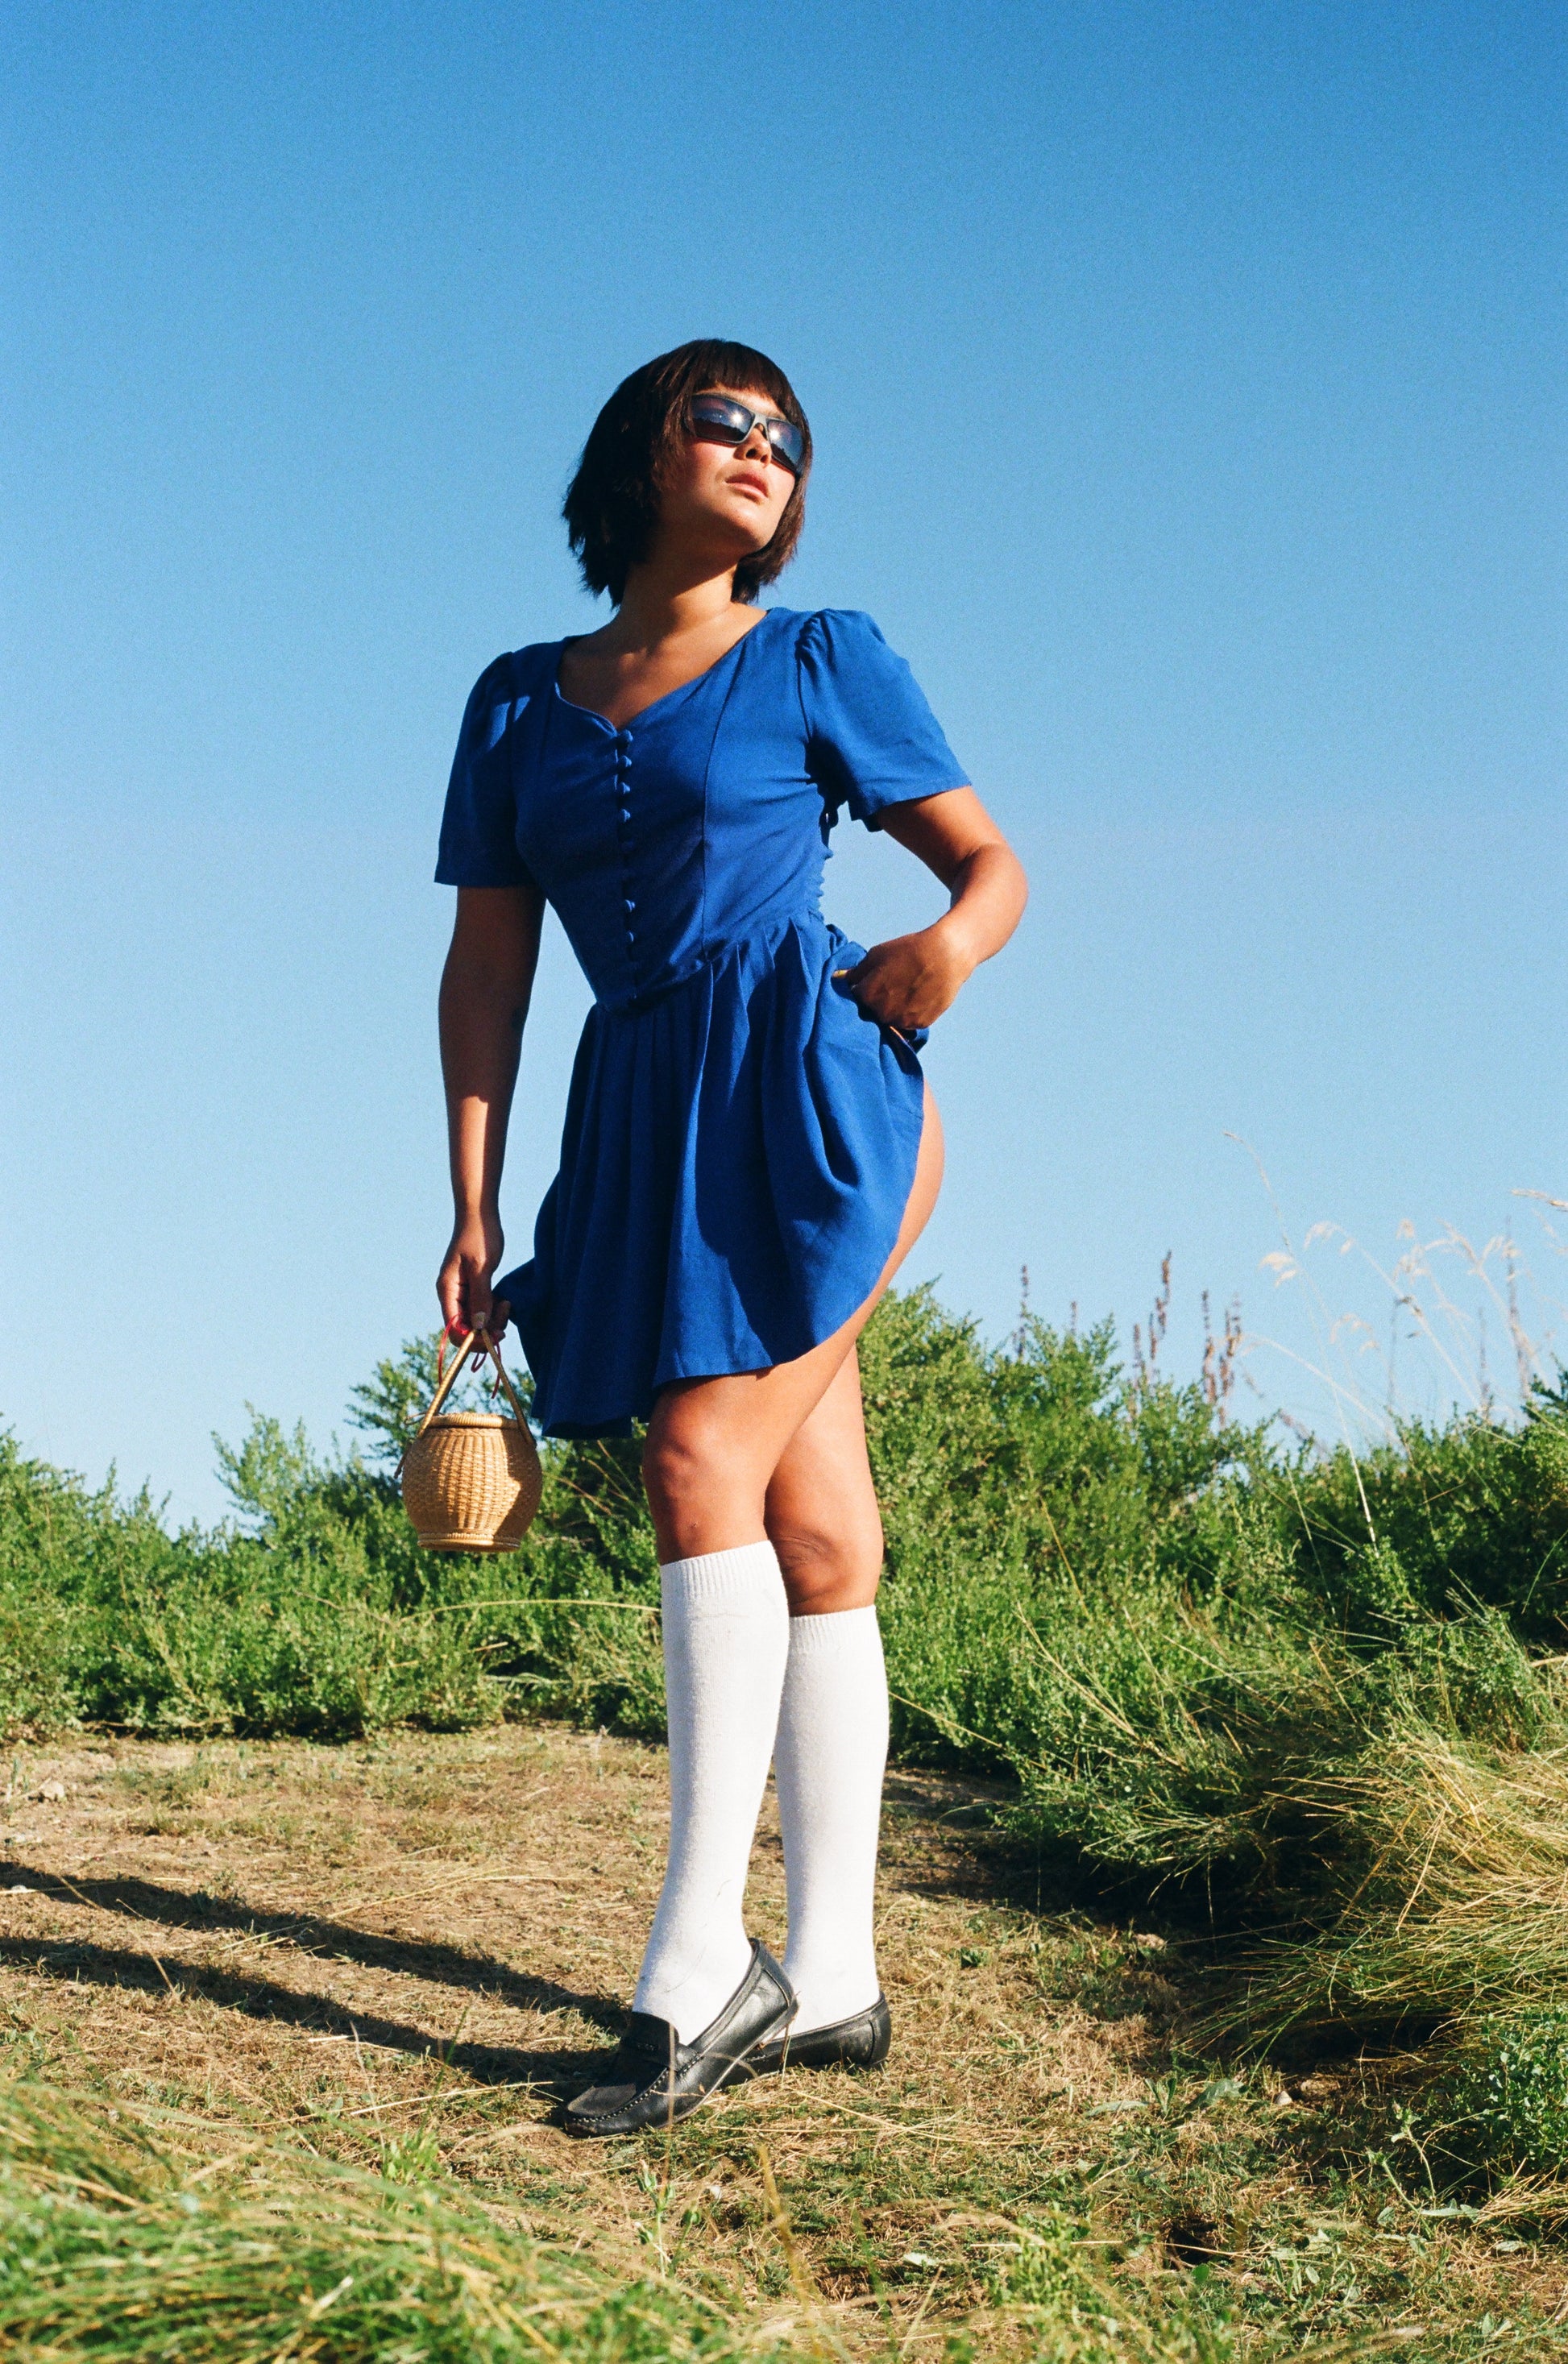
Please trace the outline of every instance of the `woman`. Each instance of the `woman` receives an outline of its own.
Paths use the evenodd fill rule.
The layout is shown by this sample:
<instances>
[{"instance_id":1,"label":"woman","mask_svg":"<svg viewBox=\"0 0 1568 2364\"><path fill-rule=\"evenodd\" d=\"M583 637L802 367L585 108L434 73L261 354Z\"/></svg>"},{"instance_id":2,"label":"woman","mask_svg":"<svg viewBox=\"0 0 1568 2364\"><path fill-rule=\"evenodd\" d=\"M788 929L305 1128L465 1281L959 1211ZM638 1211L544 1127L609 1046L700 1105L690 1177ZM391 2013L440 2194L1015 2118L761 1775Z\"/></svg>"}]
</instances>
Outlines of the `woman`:
<instances>
[{"instance_id":1,"label":"woman","mask_svg":"<svg viewBox=\"0 0 1568 2364\"><path fill-rule=\"evenodd\" d=\"M942 1171L941 1129L916 1052L974 966L1011 935L1026 898L1021 868L981 806L908 673L864 615L752 606L797 546L812 444L805 415L782 371L748 347L705 340L654 360L619 386L595 423L563 509L585 582L617 609L603 630L498 658L470 697L449 790L437 877L460 890L439 1009L457 1220L438 1290L455 1332L516 1322L535 1381L534 1415L557 1437L648 1431L642 1468L660 1554L672 1786L670 1858L625 2040L567 2115L574 2131L615 2135L684 2114L725 2081L783 2065L878 2064L890 2040L871 1925L888 1703L874 1602L884 1543L863 1431L855 1339L929 1215ZM595 994L573 1070L558 1176L539 1215L532 1260L502 1277L497 1201L509 1108L546 901L556 908ZM915 853L950 890L951 909L932 926L863 952L824 923L817 908L828 833L841 808ZM744 1934L742 1891L770 1760L773 1762L787 1872L788 1944L783 1966Z\"/></svg>"}]
</instances>

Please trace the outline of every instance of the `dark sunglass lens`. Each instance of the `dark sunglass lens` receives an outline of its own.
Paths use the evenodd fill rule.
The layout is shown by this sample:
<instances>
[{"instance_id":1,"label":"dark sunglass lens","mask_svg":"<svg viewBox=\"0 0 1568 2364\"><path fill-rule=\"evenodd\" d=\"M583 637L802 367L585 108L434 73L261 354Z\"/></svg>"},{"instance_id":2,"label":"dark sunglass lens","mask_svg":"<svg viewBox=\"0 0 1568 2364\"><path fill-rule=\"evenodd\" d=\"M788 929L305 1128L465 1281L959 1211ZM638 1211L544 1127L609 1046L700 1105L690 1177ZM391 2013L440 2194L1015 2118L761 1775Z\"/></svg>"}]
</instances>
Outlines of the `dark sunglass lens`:
<instances>
[{"instance_id":1,"label":"dark sunglass lens","mask_svg":"<svg viewBox=\"0 0 1568 2364\"><path fill-rule=\"evenodd\" d=\"M799 474L803 464L805 445L801 429L790 421L774 418L766 423L766 435L773 449L795 475Z\"/></svg>"},{"instance_id":2,"label":"dark sunglass lens","mask_svg":"<svg viewBox=\"0 0 1568 2364\"><path fill-rule=\"evenodd\" d=\"M693 426L706 437L739 445L744 441L751 429L751 414L740 406L716 397L703 397L694 401L689 408Z\"/></svg>"}]
</instances>

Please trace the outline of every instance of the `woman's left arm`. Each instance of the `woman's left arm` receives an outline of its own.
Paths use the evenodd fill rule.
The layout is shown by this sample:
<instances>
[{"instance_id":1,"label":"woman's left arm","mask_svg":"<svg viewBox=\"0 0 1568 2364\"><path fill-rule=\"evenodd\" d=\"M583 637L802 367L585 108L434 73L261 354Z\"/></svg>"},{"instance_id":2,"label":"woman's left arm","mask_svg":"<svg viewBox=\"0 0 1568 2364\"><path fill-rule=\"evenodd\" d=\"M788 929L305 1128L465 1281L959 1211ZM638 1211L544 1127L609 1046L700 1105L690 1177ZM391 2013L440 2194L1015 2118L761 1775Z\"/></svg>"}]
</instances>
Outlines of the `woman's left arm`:
<instances>
[{"instance_id":1,"label":"woman's left arm","mask_svg":"<svg viewBox=\"0 0 1568 2364\"><path fill-rule=\"evenodd\" d=\"M883 1024L901 1031L928 1027L948 1009L974 968L999 950L1013 934L1027 901L1028 886L1023 867L970 786L885 808L878 817L883 831L917 856L951 891L950 910L929 928L874 945L845 981L859 1005Z\"/></svg>"}]
</instances>

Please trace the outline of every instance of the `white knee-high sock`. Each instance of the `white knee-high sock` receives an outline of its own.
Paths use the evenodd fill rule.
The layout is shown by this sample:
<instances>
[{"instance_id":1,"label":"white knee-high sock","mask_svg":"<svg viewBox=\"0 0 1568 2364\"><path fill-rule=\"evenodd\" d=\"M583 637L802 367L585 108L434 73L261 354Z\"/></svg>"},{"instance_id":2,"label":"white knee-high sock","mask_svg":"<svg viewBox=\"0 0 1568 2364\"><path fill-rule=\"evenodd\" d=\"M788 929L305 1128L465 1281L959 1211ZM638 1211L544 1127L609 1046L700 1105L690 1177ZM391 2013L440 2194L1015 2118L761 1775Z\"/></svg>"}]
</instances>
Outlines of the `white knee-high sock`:
<instances>
[{"instance_id":1,"label":"white knee-high sock","mask_svg":"<svg viewBox=\"0 0 1568 2364\"><path fill-rule=\"evenodd\" d=\"M788 1902L788 1940L784 1968L801 2005L792 2031L798 2035L847 2018L872 2005L879 1993L873 1931L873 1910L883 1781L888 1737L888 1697L881 1638L874 1606L793 1619L774 1757L774 1774L784 1854Z\"/></svg>"},{"instance_id":2,"label":"white knee-high sock","mask_svg":"<svg viewBox=\"0 0 1568 2364\"><path fill-rule=\"evenodd\" d=\"M790 1638L787 1605L775 1552L766 1542L666 1564L661 1568L671 1792L671 1834L668 1867L634 1999L635 2007L669 2021L686 2043L709 2025L745 1974L751 1956L741 1912L751 1850L772 1754Z\"/></svg>"}]
</instances>

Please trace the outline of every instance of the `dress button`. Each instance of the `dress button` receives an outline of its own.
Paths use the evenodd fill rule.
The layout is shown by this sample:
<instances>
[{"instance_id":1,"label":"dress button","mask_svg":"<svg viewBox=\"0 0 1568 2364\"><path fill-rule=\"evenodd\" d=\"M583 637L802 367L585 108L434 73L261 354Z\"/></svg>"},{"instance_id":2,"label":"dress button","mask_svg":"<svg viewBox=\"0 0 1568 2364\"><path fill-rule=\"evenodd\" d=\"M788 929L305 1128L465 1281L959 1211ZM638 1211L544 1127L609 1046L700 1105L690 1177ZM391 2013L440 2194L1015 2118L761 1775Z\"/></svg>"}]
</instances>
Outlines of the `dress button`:
<instances>
[{"instance_id":1,"label":"dress button","mask_svg":"<svg viewBox=\"0 0 1568 2364\"><path fill-rule=\"evenodd\" d=\"M636 909L636 903L634 898L628 897L625 898L625 910L629 915L634 913Z\"/></svg>"}]
</instances>

